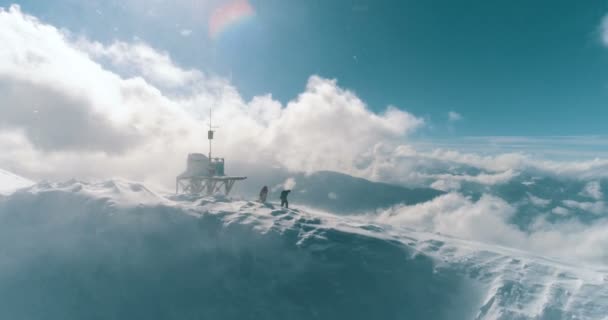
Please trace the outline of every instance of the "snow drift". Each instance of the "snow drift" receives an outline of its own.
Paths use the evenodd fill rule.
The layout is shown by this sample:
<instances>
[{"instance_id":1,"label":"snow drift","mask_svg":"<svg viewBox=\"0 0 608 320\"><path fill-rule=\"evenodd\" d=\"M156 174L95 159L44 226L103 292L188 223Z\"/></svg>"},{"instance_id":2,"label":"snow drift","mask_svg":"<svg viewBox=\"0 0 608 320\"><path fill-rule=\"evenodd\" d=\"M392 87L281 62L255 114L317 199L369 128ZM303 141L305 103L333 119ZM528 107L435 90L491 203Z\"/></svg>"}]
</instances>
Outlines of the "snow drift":
<instances>
[{"instance_id":1,"label":"snow drift","mask_svg":"<svg viewBox=\"0 0 608 320\"><path fill-rule=\"evenodd\" d=\"M363 216L350 217L281 209L269 204L214 198L163 197L134 182L111 180L102 183L68 182L38 184L0 199L0 317L8 319L443 319L600 319L608 313L608 294L605 271L575 266L508 249L403 228L371 223Z\"/></svg>"}]
</instances>

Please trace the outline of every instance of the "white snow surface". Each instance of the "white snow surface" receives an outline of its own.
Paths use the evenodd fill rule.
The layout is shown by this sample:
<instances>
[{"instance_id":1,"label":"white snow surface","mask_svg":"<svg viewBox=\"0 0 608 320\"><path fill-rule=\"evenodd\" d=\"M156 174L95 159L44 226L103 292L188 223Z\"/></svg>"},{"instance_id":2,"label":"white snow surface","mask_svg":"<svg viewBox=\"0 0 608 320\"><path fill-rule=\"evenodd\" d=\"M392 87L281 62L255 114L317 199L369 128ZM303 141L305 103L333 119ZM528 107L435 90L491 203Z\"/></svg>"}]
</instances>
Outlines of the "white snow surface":
<instances>
[{"instance_id":1,"label":"white snow surface","mask_svg":"<svg viewBox=\"0 0 608 320\"><path fill-rule=\"evenodd\" d=\"M7 195L21 188L32 186L34 182L7 171L0 169L0 195Z\"/></svg>"},{"instance_id":2,"label":"white snow surface","mask_svg":"<svg viewBox=\"0 0 608 320\"><path fill-rule=\"evenodd\" d=\"M608 319L608 268L581 264L574 261L563 261L540 256L523 251L448 237L444 235L417 231L412 229L374 223L364 216L339 216L328 213L298 209L284 209L275 204L263 204L252 201L234 201L224 198L214 197L164 196L151 191L141 184L122 180L114 180L98 183L88 183L74 180L62 183L42 183L14 193L14 198L20 195L41 196L49 192L76 195L88 199L104 199L119 207L142 207L151 211L160 206L175 208L187 215L197 218L213 216L221 220L224 226L236 224L246 226L261 234L273 232L280 234L292 231L297 232L297 246L304 247L311 241L317 246L332 246L332 243L322 243L329 241L326 235L331 231L339 231L348 235L391 242L403 247L411 253L413 258L417 256L429 257L434 263L434 272L440 275L447 270L463 275L474 289L467 298L471 309L471 317L475 319ZM1 179L14 179L12 186L19 185L23 186L31 182L0 173Z\"/></svg>"}]
</instances>

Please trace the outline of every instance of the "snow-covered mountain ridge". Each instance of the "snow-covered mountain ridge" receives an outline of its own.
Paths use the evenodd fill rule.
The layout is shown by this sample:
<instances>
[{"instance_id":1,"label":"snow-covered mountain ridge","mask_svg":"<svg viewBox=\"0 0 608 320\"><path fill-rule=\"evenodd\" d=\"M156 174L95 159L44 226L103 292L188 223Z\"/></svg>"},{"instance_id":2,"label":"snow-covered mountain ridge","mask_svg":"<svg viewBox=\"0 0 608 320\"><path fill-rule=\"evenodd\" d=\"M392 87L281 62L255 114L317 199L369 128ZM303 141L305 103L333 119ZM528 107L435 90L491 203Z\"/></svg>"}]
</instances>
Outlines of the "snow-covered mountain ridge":
<instances>
[{"instance_id":1,"label":"snow-covered mountain ridge","mask_svg":"<svg viewBox=\"0 0 608 320\"><path fill-rule=\"evenodd\" d=\"M521 251L372 222L361 216L343 216L297 209L282 209L276 205L209 197L161 196L136 183L119 180L97 183L71 181L60 183L42 183L16 192L0 200L0 241L5 244L0 253L0 315L4 318L76 319L96 315L101 319L125 318L194 319L206 318L227 319L509 319L603 319L608 313L608 270L541 257Z\"/></svg>"},{"instance_id":2,"label":"snow-covered mountain ridge","mask_svg":"<svg viewBox=\"0 0 608 320\"><path fill-rule=\"evenodd\" d=\"M7 171L0 169L0 195L5 195L10 193L20 188L28 187L34 184L34 182L19 176Z\"/></svg>"}]
</instances>

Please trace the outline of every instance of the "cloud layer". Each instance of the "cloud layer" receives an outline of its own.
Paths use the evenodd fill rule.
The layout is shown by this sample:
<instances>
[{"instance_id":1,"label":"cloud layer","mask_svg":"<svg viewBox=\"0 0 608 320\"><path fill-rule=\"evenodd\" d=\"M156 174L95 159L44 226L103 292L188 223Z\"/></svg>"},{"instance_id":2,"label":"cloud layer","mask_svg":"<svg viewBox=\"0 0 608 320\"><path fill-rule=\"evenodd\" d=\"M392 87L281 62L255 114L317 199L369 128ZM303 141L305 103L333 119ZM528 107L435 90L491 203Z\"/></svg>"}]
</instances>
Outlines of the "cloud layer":
<instances>
[{"instance_id":1,"label":"cloud layer","mask_svg":"<svg viewBox=\"0 0 608 320\"><path fill-rule=\"evenodd\" d=\"M243 162L268 166L279 166L295 171L334 170L375 180L404 184L431 185L444 190L458 190L463 182L491 185L507 182L524 170L578 178L608 177L608 161L603 159L573 162L539 160L522 153L485 154L468 153L442 148L415 148L408 140L409 134L426 125L424 119L389 105L383 112L374 113L356 94L339 86L337 80L311 75L302 93L284 105L267 95L259 95L247 102L226 79L209 76L199 70L185 69L174 63L168 53L156 50L140 40L130 43L120 41L104 44L59 30L24 13L16 6L0 11L0 37L5 49L0 52L0 91L6 102L0 106L0 146L4 151L0 157L0 166L13 169L32 178L86 178L120 176L168 185L183 168L186 153L199 151L206 152L205 130L210 108L214 110L214 123L220 126L216 140L215 154L227 157L230 163ZM455 121L461 116L452 111L450 118Z\"/></svg>"},{"instance_id":2,"label":"cloud layer","mask_svg":"<svg viewBox=\"0 0 608 320\"><path fill-rule=\"evenodd\" d=\"M217 136L217 153L238 161L254 161L301 171L328 169L348 172L363 154L371 152L378 141L398 141L424 123L421 119L391 106L381 114L373 113L355 94L338 86L335 80L311 76L303 92L284 106L269 95L255 97L245 102L236 89L223 79L208 77L199 71L182 69L173 62L167 53L159 52L142 42L133 43L117 42L107 45L81 38L76 38L21 12L16 5L9 9L0 11L0 39L7 49L0 52L0 92L9 100L0 109L0 139L6 152L0 158L0 164L37 177L66 177L71 174L81 177L122 175L131 178L146 178L146 172L168 172L164 177L155 177L165 182L180 171L187 153L205 148L204 133L210 107L214 107L214 122L222 126ZM43 165L27 160L45 159Z\"/></svg>"},{"instance_id":3,"label":"cloud layer","mask_svg":"<svg viewBox=\"0 0 608 320\"><path fill-rule=\"evenodd\" d=\"M0 106L0 144L4 151L0 158L0 166L8 167L33 178L81 178L121 176L169 185L174 175L183 169L185 156L189 152L206 151L205 131L210 107L214 110L214 122L220 126L215 153L229 158L229 163L244 162L283 167L295 171L334 170L375 180L406 184L431 185L446 190L456 190L466 182L492 185L507 182L524 171L586 179L608 177L608 160L598 159L583 161L552 161L534 158L522 153L476 154L435 147L417 149L408 139L409 134L425 126L424 119L389 105L383 112L374 113L356 94L339 86L337 80L311 75L302 93L284 105L267 95L260 95L246 102L234 87L224 79L210 76L199 70L185 69L174 63L168 53L156 50L140 40L131 43L120 41L104 44L59 30L24 13L16 6L0 11L0 37L5 49L0 52L0 91L6 102ZM450 112L450 120L461 119L459 114Z\"/></svg>"},{"instance_id":4,"label":"cloud layer","mask_svg":"<svg viewBox=\"0 0 608 320\"><path fill-rule=\"evenodd\" d=\"M545 215L540 216L534 220L527 230L523 230L511 221L518 210L517 204L511 204L498 197L485 194L477 201L458 193L452 192L421 204L410 206L397 206L383 211L380 215L372 218L376 221L393 225L440 233L465 239L511 247L533 252L543 256L553 256L571 260L584 261L595 264L608 264L608 257L605 253L605 248L608 244L608 220L605 216L591 224L583 223L574 218L552 223L547 221ZM561 215L570 214L563 207L557 207L555 214ZM540 206L545 207L547 203L543 201Z\"/></svg>"}]
</instances>

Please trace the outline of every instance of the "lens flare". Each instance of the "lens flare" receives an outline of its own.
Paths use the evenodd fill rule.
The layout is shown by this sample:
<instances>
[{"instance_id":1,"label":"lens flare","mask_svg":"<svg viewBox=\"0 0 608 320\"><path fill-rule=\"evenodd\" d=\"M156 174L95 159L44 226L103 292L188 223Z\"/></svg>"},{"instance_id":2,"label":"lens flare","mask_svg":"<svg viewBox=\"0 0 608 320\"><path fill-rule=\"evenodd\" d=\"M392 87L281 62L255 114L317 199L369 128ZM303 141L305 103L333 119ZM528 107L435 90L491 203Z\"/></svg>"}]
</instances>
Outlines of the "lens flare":
<instances>
[{"instance_id":1,"label":"lens flare","mask_svg":"<svg viewBox=\"0 0 608 320\"><path fill-rule=\"evenodd\" d=\"M221 34L235 26L239 25L255 16L255 10L248 0L235 0L221 6L214 10L210 17L208 30L210 38L217 39Z\"/></svg>"}]
</instances>

